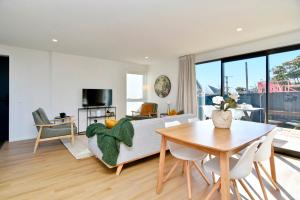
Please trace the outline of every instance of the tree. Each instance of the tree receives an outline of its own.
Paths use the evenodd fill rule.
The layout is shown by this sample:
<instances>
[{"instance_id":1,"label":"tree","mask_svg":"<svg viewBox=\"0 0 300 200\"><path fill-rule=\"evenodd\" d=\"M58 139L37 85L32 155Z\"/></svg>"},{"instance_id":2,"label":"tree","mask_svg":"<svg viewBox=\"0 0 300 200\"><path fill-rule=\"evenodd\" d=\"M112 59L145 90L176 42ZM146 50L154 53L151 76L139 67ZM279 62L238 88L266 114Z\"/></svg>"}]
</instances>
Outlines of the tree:
<instances>
[{"instance_id":1,"label":"tree","mask_svg":"<svg viewBox=\"0 0 300 200\"><path fill-rule=\"evenodd\" d=\"M279 81L283 81L285 82L292 81L295 83L300 83L300 56L297 56L296 58L290 61L285 62L278 66L272 69L274 75L272 79L272 80Z\"/></svg>"}]
</instances>

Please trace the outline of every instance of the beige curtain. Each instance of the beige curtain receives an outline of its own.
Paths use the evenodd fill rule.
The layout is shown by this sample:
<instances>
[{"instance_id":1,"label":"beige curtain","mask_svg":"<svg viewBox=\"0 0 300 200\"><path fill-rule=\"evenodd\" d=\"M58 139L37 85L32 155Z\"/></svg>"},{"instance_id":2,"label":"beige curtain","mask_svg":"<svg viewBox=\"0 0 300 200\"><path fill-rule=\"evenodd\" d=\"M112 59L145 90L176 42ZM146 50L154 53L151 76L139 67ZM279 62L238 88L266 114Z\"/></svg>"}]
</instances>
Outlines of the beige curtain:
<instances>
[{"instance_id":1,"label":"beige curtain","mask_svg":"<svg viewBox=\"0 0 300 200\"><path fill-rule=\"evenodd\" d=\"M178 111L183 110L185 114L186 113L191 113L197 115L197 106L196 85L196 79L195 64L195 59L194 55L187 55L179 58L179 69L178 84L177 105L177 109Z\"/></svg>"}]
</instances>

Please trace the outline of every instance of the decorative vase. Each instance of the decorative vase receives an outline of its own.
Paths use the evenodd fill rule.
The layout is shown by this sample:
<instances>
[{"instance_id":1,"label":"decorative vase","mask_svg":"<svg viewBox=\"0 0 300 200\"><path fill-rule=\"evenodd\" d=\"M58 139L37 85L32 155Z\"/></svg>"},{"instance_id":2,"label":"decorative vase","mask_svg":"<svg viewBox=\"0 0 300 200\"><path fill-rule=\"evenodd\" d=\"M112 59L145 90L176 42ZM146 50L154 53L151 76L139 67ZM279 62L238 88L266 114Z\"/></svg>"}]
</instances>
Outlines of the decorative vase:
<instances>
[{"instance_id":1,"label":"decorative vase","mask_svg":"<svg viewBox=\"0 0 300 200\"><path fill-rule=\"evenodd\" d=\"M232 121L232 113L231 111L215 110L212 113L212 119L213 123L216 128L230 128Z\"/></svg>"}]
</instances>

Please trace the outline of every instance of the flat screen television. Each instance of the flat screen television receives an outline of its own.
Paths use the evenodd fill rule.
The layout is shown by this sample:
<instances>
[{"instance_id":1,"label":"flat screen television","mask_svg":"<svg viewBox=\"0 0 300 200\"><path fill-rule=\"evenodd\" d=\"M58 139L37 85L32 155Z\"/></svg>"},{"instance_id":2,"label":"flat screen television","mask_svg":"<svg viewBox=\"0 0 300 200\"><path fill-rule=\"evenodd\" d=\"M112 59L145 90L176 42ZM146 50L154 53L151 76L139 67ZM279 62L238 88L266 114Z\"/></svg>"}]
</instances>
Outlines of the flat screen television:
<instances>
[{"instance_id":1,"label":"flat screen television","mask_svg":"<svg viewBox=\"0 0 300 200\"><path fill-rule=\"evenodd\" d=\"M86 107L87 106L111 106L112 104L112 89L83 89L82 92L82 105Z\"/></svg>"}]
</instances>

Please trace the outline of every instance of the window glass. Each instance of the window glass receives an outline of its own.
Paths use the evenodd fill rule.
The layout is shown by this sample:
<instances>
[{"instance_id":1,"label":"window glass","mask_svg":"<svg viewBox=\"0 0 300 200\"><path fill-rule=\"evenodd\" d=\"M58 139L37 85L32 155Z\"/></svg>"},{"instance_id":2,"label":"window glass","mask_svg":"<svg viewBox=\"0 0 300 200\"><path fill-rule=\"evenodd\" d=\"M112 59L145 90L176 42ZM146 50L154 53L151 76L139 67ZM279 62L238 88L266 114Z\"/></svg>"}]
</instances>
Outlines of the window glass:
<instances>
[{"instance_id":1,"label":"window glass","mask_svg":"<svg viewBox=\"0 0 300 200\"><path fill-rule=\"evenodd\" d=\"M221 95L221 61L213 61L215 62L210 62L196 65L196 77L198 105L198 113L199 119L202 119L209 118L211 114L210 109L211 111L212 105L212 98L215 96Z\"/></svg>"},{"instance_id":2,"label":"window glass","mask_svg":"<svg viewBox=\"0 0 300 200\"><path fill-rule=\"evenodd\" d=\"M224 63L224 91L223 93L225 97L232 93L239 93L239 99L238 104L241 109L239 110L236 109L232 111L235 119L252 121L259 122L264 122L265 117L264 113L266 105L266 96L265 92L266 80L266 57L264 56L251 58L233 61Z\"/></svg>"},{"instance_id":3,"label":"window glass","mask_svg":"<svg viewBox=\"0 0 300 200\"><path fill-rule=\"evenodd\" d=\"M143 99L143 84L144 86L143 79L143 75L135 74L127 74L127 99Z\"/></svg>"},{"instance_id":4,"label":"window glass","mask_svg":"<svg viewBox=\"0 0 300 200\"><path fill-rule=\"evenodd\" d=\"M269 84L269 110L268 115L269 122L285 128L291 128L296 129L300 128L300 50L293 51L285 52L270 55L269 58L270 79Z\"/></svg>"},{"instance_id":5,"label":"window glass","mask_svg":"<svg viewBox=\"0 0 300 200\"><path fill-rule=\"evenodd\" d=\"M127 115L132 115L132 111L138 111L138 110L144 101L144 75L138 74L127 74L126 81L127 95L126 93L127 99L127 106L126 111Z\"/></svg>"}]
</instances>

